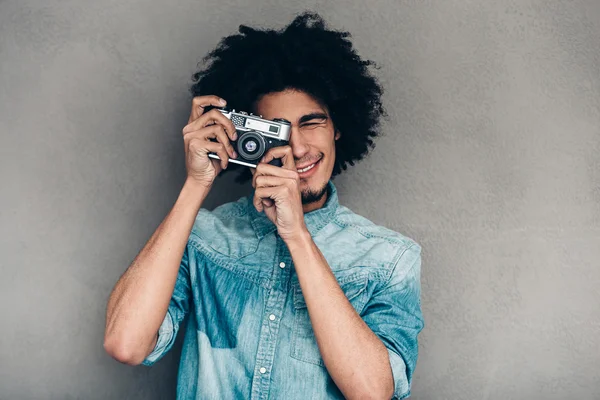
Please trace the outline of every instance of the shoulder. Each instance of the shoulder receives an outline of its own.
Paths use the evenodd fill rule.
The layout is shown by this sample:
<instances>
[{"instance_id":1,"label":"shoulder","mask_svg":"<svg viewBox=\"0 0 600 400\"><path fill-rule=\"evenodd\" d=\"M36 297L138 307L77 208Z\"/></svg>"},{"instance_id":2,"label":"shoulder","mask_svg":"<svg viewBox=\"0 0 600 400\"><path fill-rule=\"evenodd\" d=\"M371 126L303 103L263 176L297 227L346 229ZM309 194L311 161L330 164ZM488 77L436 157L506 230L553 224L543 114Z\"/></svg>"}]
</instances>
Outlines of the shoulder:
<instances>
[{"instance_id":1,"label":"shoulder","mask_svg":"<svg viewBox=\"0 0 600 400\"><path fill-rule=\"evenodd\" d=\"M403 234L385 226L376 224L370 220L356 213L347 207L340 205L334 220L339 227L346 230L352 230L366 239L374 239L380 241L385 241L396 246L405 247L420 246L415 240Z\"/></svg>"},{"instance_id":2,"label":"shoulder","mask_svg":"<svg viewBox=\"0 0 600 400\"><path fill-rule=\"evenodd\" d=\"M238 218L247 214L247 197L243 196L237 200L222 204L216 207L212 211L205 208L201 208L197 216L196 221L201 216L217 219L215 220L223 220L235 217L239 217Z\"/></svg>"},{"instance_id":3,"label":"shoulder","mask_svg":"<svg viewBox=\"0 0 600 400\"><path fill-rule=\"evenodd\" d=\"M247 213L246 198L242 197L236 201L229 202L218 206L212 210L209 210L201 207L196 216L192 230L192 232L200 235L209 231L211 227L225 227L230 226L232 220L240 219L245 217Z\"/></svg>"},{"instance_id":4,"label":"shoulder","mask_svg":"<svg viewBox=\"0 0 600 400\"><path fill-rule=\"evenodd\" d=\"M319 241L326 247L336 253L336 259L342 259L345 264L362 265L366 267L375 267L388 277L394 269L399 274L405 273L414 265L418 258L420 262L421 246L417 241L406 235L385 226L376 224L367 218L356 213L347 207L340 205L337 210L332 224L320 234Z\"/></svg>"},{"instance_id":5,"label":"shoulder","mask_svg":"<svg viewBox=\"0 0 600 400\"><path fill-rule=\"evenodd\" d=\"M241 197L236 201L225 203L211 210L202 207L197 214L190 235L190 242L205 252L216 252L228 256L235 257L247 253L250 249L255 247L256 237L248 212L247 201L247 197Z\"/></svg>"}]
</instances>

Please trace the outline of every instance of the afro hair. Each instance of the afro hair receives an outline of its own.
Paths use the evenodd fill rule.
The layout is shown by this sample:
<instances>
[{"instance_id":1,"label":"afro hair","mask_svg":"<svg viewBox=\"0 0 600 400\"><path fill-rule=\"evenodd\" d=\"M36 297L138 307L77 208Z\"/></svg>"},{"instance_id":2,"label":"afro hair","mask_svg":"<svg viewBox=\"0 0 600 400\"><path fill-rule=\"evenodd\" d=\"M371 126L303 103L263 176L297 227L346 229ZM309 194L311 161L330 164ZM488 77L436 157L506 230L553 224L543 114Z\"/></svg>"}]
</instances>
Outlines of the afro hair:
<instances>
[{"instance_id":1,"label":"afro hair","mask_svg":"<svg viewBox=\"0 0 600 400\"><path fill-rule=\"evenodd\" d=\"M218 45L202 59L206 66L192 75L193 83L189 90L193 96L216 95L226 99L229 107L255 113L255 103L262 95L291 89L305 92L326 108L336 130L342 134L335 144L336 158L332 173L333 177L365 157L370 149L375 147L373 140L379 133L379 119L385 112L381 99L384 90L369 70L369 66L377 67L373 61L360 59L349 40L350 32L330 30L321 16L312 12L304 12L296 17L288 26L278 30L257 29L244 25L239 25L239 33L222 38ZM237 183L247 182L252 176L248 168L242 168L242 172L236 178ZM233 170L241 165L231 163L229 170Z\"/></svg>"}]
</instances>

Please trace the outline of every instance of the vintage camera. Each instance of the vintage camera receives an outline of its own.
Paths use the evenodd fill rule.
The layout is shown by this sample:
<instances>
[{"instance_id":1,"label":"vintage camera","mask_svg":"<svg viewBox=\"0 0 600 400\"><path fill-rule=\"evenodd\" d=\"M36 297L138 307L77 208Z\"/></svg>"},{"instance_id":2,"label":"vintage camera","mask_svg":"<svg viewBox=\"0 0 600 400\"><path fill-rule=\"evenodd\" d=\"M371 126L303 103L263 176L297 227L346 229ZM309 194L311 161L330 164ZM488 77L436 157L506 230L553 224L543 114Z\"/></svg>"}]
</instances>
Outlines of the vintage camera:
<instances>
[{"instance_id":1,"label":"vintage camera","mask_svg":"<svg viewBox=\"0 0 600 400\"><path fill-rule=\"evenodd\" d=\"M272 120L263 119L262 116L257 116L242 111L236 112L235 109L231 110L225 107L216 107L224 116L231 120L236 128L237 134L237 140L229 140L238 156L236 159L229 158L229 162L235 163L255 168L263 156L271 148L288 144L291 128L290 122L284 119L279 118ZM275 158L268 163L277 166L282 166L281 159ZM209 152L208 156L217 159L221 159L216 153Z\"/></svg>"}]
</instances>

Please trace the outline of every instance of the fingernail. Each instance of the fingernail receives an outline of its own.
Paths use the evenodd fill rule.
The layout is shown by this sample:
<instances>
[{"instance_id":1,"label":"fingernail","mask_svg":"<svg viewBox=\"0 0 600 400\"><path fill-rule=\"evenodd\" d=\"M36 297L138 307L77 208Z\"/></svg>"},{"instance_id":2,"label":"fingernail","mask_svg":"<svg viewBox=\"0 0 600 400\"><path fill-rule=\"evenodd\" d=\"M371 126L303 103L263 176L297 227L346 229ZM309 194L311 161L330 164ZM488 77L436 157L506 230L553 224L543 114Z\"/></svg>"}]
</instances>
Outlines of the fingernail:
<instances>
[{"instance_id":1,"label":"fingernail","mask_svg":"<svg viewBox=\"0 0 600 400\"><path fill-rule=\"evenodd\" d=\"M234 150L233 153L233 158L237 158L237 154Z\"/></svg>"},{"instance_id":2,"label":"fingernail","mask_svg":"<svg viewBox=\"0 0 600 400\"><path fill-rule=\"evenodd\" d=\"M226 103L226 101L225 100L221 98L219 101L220 104L225 105Z\"/></svg>"}]
</instances>

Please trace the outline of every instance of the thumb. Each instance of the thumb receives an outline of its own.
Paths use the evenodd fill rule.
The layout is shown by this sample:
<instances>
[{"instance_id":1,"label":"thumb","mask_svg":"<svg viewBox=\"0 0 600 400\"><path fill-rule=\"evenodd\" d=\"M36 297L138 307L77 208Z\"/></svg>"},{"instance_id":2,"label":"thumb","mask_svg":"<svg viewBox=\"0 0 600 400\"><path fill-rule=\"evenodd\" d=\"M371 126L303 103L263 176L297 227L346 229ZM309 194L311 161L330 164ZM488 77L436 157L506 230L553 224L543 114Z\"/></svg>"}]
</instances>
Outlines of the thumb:
<instances>
[{"instance_id":1,"label":"thumb","mask_svg":"<svg viewBox=\"0 0 600 400\"><path fill-rule=\"evenodd\" d=\"M215 170L217 176L221 173L222 169L223 169L221 165L221 160L210 158L211 163L212 163Z\"/></svg>"}]
</instances>

